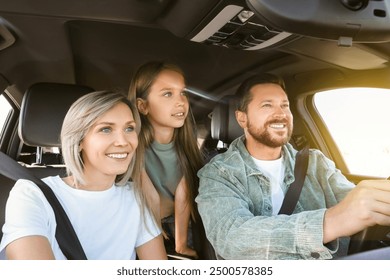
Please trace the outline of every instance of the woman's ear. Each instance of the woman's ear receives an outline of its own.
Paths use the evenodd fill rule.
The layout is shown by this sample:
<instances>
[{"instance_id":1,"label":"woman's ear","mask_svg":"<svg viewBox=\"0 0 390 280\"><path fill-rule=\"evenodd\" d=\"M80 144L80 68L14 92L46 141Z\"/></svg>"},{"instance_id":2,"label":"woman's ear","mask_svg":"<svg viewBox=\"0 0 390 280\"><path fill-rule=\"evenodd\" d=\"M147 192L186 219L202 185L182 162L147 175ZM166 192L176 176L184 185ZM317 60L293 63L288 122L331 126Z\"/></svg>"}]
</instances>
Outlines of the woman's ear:
<instances>
[{"instance_id":1,"label":"woman's ear","mask_svg":"<svg viewBox=\"0 0 390 280\"><path fill-rule=\"evenodd\" d=\"M148 113L147 107L146 104L147 101L146 101L141 98L137 98L136 101L137 108L139 112L143 115L147 115Z\"/></svg>"},{"instance_id":2,"label":"woman's ear","mask_svg":"<svg viewBox=\"0 0 390 280\"><path fill-rule=\"evenodd\" d=\"M246 128L247 124L247 117L246 113L238 110L236 110L235 113L236 119L239 125L244 129Z\"/></svg>"}]
</instances>

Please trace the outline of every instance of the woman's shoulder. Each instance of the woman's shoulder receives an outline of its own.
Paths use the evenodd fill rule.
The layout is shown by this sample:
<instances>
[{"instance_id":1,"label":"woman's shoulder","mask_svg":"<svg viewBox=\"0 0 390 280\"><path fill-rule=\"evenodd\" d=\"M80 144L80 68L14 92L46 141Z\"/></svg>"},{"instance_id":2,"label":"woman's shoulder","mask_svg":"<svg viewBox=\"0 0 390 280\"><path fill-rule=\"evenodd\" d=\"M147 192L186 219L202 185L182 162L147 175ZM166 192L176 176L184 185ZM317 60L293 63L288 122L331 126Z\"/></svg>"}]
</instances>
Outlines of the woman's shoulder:
<instances>
[{"instance_id":1,"label":"woman's shoulder","mask_svg":"<svg viewBox=\"0 0 390 280\"><path fill-rule=\"evenodd\" d=\"M31 203L31 205L40 205L45 208L50 207L44 194L38 186L33 182L29 180L24 179L20 179L16 181L16 182L11 191L7 202L11 204L16 202L15 206L23 200L23 206L27 208L27 204Z\"/></svg>"},{"instance_id":2,"label":"woman's shoulder","mask_svg":"<svg viewBox=\"0 0 390 280\"><path fill-rule=\"evenodd\" d=\"M65 183L59 175L55 175L57 176L49 176L42 179L43 182L47 185L51 187L58 185L64 185Z\"/></svg>"},{"instance_id":3,"label":"woman's shoulder","mask_svg":"<svg viewBox=\"0 0 390 280\"><path fill-rule=\"evenodd\" d=\"M34 194L42 193L40 190L40 189L35 183L30 180L26 179L18 179L13 187L11 191L11 193L16 194L14 193L21 194L26 194L24 195L31 194L29 195Z\"/></svg>"}]
</instances>

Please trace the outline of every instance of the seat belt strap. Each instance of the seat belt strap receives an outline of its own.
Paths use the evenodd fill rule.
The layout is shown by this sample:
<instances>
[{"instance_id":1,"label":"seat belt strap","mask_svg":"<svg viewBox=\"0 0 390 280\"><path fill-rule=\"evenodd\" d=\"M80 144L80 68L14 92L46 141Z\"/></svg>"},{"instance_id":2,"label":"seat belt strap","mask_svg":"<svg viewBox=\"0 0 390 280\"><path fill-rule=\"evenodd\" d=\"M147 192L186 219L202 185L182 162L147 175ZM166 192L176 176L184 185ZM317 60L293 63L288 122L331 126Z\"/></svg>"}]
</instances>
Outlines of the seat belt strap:
<instances>
[{"instance_id":1,"label":"seat belt strap","mask_svg":"<svg viewBox=\"0 0 390 280\"><path fill-rule=\"evenodd\" d=\"M295 208L299 198L307 172L309 157L309 147L307 146L302 149L296 154L296 158L294 170L294 175L295 179L293 183L292 183L287 191L280 210L278 214L282 214L291 215Z\"/></svg>"},{"instance_id":2,"label":"seat belt strap","mask_svg":"<svg viewBox=\"0 0 390 280\"><path fill-rule=\"evenodd\" d=\"M15 181L19 179L26 179L35 183L41 190L53 209L55 216L57 226L55 235L60 248L63 253L68 260L86 260L87 258L71 223L66 213L51 188L41 180L36 177L33 173L10 157L4 153L0 151L0 174L1 174Z\"/></svg>"}]
</instances>

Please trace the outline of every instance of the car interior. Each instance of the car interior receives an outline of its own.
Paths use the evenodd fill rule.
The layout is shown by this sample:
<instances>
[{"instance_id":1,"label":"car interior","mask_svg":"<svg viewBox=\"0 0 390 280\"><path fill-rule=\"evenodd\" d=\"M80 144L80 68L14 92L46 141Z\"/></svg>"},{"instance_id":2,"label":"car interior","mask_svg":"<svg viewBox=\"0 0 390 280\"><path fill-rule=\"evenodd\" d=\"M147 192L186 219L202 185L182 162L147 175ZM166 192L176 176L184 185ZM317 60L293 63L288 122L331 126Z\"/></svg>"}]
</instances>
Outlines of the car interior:
<instances>
[{"instance_id":1,"label":"car interior","mask_svg":"<svg viewBox=\"0 0 390 280\"><path fill-rule=\"evenodd\" d=\"M297 0L293 1L271 0L119 0L114 2L109 0L57 1L0 0L0 93L10 106L3 127L0 126L0 150L41 177L64 172L60 152L59 133L63 118L70 105L81 95L96 90L120 89L127 93L131 78L139 66L148 61L159 60L178 64L185 73L191 107L202 152L207 161L217 154L226 151L232 141L244 133L235 120L235 91L242 81L253 74L267 72L275 74L284 79L294 119L294 130L291 142L298 151L307 145L320 150L336 163L337 167L353 182L378 177L350 172L339 149L313 103L313 95L317 92L330 89L352 87L370 87L390 89L390 0ZM390 259L390 250L386 248L371 250L358 242L358 248L351 253L350 259ZM4 222L5 203L14 182L0 174L0 227ZM208 259L216 258L209 244L205 244L203 258ZM388 228L373 236L390 235ZM381 247L389 246L390 242L381 240ZM365 240L368 233L363 233L357 240Z\"/></svg>"}]
</instances>

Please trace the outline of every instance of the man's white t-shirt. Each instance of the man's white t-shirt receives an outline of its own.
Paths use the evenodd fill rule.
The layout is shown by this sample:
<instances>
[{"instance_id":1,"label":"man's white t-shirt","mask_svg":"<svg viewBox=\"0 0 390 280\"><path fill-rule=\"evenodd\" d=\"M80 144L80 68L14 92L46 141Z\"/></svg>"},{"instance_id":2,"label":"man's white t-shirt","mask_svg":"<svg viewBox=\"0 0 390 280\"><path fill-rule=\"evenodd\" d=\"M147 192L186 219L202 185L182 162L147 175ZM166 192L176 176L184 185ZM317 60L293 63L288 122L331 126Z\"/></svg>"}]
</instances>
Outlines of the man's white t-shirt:
<instances>
[{"instance_id":1,"label":"man's white t-shirt","mask_svg":"<svg viewBox=\"0 0 390 280\"><path fill-rule=\"evenodd\" d=\"M135 259L136 255L135 248L149 241L161 233L148 211L144 211L144 218L141 217L141 209L135 196L134 187L130 184L123 186L113 185L110 189L103 191L85 191L72 188L63 182L59 175L42 179L45 183L51 187L64 208L73 226L88 259L117 260ZM6 208L6 221L3 227L3 236L0 246L0 257L5 258L5 247L14 240L25 236L38 235L47 237L56 259L66 259L61 251L55 238L56 222L53 210L41 191L35 184L27 180L18 180L10 193Z\"/></svg>"},{"instance_id":2,"label":"man's white t-shirt","mask_svg":"<svg viewBox=\"0 0 390 280\"><path fill-rule=\"evenodd\" d=\"M277 215L280 209L283 202L284 196L283 190L282 190L281 186L283 182L284 178L283 156L276 160L259 160L253 157L252 157L258 169L266 176L270 179L271 193L273 209L273 215Z\"/></svg>"}]
</instances>

